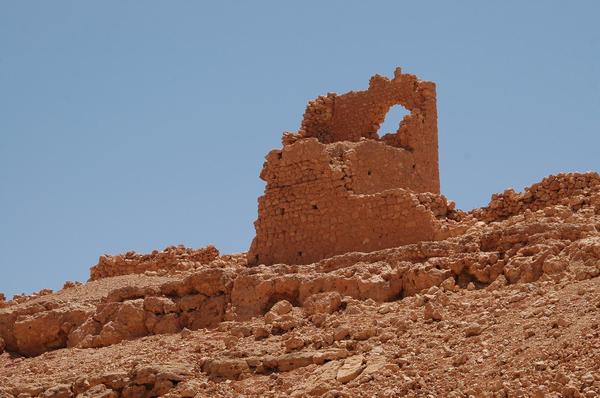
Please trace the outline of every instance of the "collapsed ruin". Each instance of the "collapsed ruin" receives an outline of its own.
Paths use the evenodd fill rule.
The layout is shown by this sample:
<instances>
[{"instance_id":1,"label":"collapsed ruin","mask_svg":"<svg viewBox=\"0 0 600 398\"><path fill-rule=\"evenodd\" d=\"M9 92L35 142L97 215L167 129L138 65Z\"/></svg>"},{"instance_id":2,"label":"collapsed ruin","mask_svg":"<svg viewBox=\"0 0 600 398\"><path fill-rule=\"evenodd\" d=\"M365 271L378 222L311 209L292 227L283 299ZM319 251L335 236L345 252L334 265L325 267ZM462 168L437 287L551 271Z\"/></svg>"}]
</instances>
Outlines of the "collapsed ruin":
<instances>
[{"instance_id":1,"label":"collapsed ruin","mask_svg":"<svg viewBox=\"0 0 600 398\"><path fill-rule=\"evenodd\" d=\"M600 378L595 370L600 362L600 175L595 172L551 175L519 192L509 189L493 196L488 206L463 213L439 195L434 85L396 71L394 79L374 76L367 91L320 97L308 105L299 133L284 133L284 149L270 152L261 175L267 183L265 195L260 198L256 237L249 254L221 254L213 245L195 249L175 245L146 254L132 252L101 256L87 283L68 282L57 292L47 289L7 300L0 292L0 398L155 398L258 396L507 397L526 396L597 397L600 390ZM398 103L411 111L395 133L379 136L378 131L388 109Z\"/></svg>"},{"instance_id":2,"label":"collapsed ruin","mask_svg":"<svg viewBox=\"0 0 600 398\"><path fill-rule=\"evenodd\" d=\"M283 149L272 151L268 154L260 176L267 183L265 193L258 201L258 218L255 224L256 234L248 254L249 264L307 264L338 254L356 251L367 252L421 241L438 240L447 237L453 226L447 218L454 208L440 193L438 161L438 139L435 83L419 80L415 75L404 74L397 68L392 79L377 75L370 78L368 90L341 94L329 93L309 102L304 114L300 129L297 133L283 133ZM410 112L400 123L396 132L379 136L378 131L388 112L394 105L401 105Z\"/></svg>"},{"instance_id":3,"label":"collapsed ruin","mask_svg":"<svg viewBox=\"0 0 600 398\"><path fill-rule=\"evenodd\" d=\"M493 196L488 206L463 213L439 194L435 86L397 70L393 79L373 76L366 91L327 95L310 102L298 133L284 133L282 149L270 152L261 174L268 186L260 199L256 235L249 253L221 255L213 245L195 249L175 245L146 254L103 255L91 269L88 283L68 282L57 292L47 289L7 300L0 292L0 398L34 397L45 398L128 398L230 396L406 396L491 397L536 396L595 397L600 389L600 378L589 369L598 369L600 290L600 175L595 172L551 175L519 192L509 189ZM379 136L380 125L393 105L405 106L412 112L401 121L396 132Z\"/></svg>"}]
</instances>

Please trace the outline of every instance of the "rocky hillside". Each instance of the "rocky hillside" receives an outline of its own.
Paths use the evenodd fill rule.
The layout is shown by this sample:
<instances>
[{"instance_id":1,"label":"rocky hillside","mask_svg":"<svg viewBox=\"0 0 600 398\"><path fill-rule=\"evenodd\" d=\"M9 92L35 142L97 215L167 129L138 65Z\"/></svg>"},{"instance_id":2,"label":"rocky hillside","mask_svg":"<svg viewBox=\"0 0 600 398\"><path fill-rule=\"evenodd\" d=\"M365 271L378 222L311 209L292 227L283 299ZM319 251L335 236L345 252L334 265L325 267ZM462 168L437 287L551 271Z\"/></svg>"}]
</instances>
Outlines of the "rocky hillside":
<instances>
[{"instance_id":1,"label":"rocky hillside","mask_svg":"<svg viewBox=\"0 0 600 398\"><path fill-rule=\"evenodd\" d=\"M245 254L221 255L213 246L197 250L174 247L144 255L134 253L101 257L86 284L67 282L60 292L45 290L30 296L18 296L9 301L0 296L0 397L242 397L322 396L327 397L600 397L600 177L597 173L565 174L549 177L520 193L509 190L493 197L489 206L468 213L454 210L445 215L454 227L446 240L421 242L368 253L347 253L305 265L248 266Z\"/></svg>"}]
</instances>

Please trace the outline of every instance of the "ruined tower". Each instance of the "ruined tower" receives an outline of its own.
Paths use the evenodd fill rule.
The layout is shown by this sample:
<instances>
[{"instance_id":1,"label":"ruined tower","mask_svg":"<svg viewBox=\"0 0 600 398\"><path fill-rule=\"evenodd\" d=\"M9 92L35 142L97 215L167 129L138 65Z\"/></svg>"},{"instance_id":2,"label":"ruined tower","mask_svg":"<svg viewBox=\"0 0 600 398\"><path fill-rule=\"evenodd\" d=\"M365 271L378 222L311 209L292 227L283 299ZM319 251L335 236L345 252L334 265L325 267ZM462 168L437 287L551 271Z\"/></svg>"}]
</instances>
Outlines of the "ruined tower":
<instances>
[{"instance_id":1,"label":"ruined tower","mask_svg":"<svg viewBox=\"0 0 600 398\"><path fill-rule=\"evenodd\" d=\"M439 196L437 117L435 84L404 73L397 67L392 79L377 75L370 78L368 90L337 95L331 92L308 103L299 132L283 134L283 148L269 152L260 175L267 183L264 195L259 198L258 218L255 224L256 234L248 254L249 264L271 264L276 263L299 264L309 263L334 255L352 251L366 252L420 241L439 239L444 233L444 226L437 220L452 210L445 198ZM396 132L379 137L378 131L388 112L393 105L401 105L411 112L400 122Z\"/></svg>"}]
</instances>

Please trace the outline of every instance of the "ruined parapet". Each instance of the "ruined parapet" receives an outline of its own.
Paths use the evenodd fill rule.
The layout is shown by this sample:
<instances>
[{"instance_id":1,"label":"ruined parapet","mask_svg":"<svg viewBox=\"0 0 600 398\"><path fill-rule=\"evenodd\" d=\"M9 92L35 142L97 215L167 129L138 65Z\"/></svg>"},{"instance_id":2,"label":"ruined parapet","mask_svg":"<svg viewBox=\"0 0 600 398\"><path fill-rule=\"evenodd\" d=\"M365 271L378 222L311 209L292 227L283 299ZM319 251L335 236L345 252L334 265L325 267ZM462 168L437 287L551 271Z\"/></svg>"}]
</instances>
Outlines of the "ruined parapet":
<instances>
[{"instance_id":1,"label":"ruined parapet","mask_svg":"<svg viewBox=\"0 0 600 398\"><path fill-rule=\"evenodd\" d=\"M133 251L118 255L101 255L97 264L90 268L90 280L95 280L103 278L131 274L139 274L147 272L156 272L169 273L170 271L191 269L200 264L207 264L219 257L219 252L212 244L202 248L196 249L187 248L182 246L170 246L161 251L156 250L149 254L140 254Z\"/></svg>"},{"instance_id":2,"label":"ruined parapet","mask_svg":"<svg viewBox=\"0 0 600 398\"><path fill-rule=\"evenodd\" d=\"M378 75L373 76L366 91L351 92L341 95L330 93L309 102L305 111L298 136L304 138L314 137L324 144L345 141L357 142L364 138L382 141L391 146L404 149L409 152L413 161L412 172L420 181L421 186L416 191L440 193L438 157L438 141L436 95L435 86L433 82L419 80L415 75L401 73L400 68L396 68L393 79ZM388 112L395 105L401 105L410 112L400 123L396 132L379 137L378 132Z\"/></svg>"},{"instance_id":3,"label":"ruined parapet","mask_svg":"<svg viewBox=\"0 0 600 398\"><path fill-rule=\"evenodd\" d=\"M453 211L453 205L439 195L439 184L435 87L433 83L418 80L414 75L403 74L397 68L393 80L377 75L372 77L367 90L339 95L331 93L311 101L307 107L299 132L283 134L284 148L269 153L260 176L267 184L264 195L259 200L259 216L255 223L256 235L248 254L249 264L266 264L281 263L296 264L309 263L337 254L353 251L371 251L426 240L440 239L450 233L445 216ZM396 132L379 137L377 132L389 109L398 103L412 112L402 120Z\"/></svg>"},{"instance_id":4,"label":"ruined parapet","mask_svg":"<svg viewBox=\"0 0 600 398\"><path fill-rule=\"evenodd\" d=\"M525 188L523 192L518 193L512 189L507 189L502 193L493 195L488 206L476 209L471 213L478 219L489 222L503 220L515 215L530 211L537 211L551 206L560 205L566 206L575 211L587 206L592 206L600 211L600 175L594 171L585 173L563 173L548 176L541 181Z\"/></svg>"}]
</instances>

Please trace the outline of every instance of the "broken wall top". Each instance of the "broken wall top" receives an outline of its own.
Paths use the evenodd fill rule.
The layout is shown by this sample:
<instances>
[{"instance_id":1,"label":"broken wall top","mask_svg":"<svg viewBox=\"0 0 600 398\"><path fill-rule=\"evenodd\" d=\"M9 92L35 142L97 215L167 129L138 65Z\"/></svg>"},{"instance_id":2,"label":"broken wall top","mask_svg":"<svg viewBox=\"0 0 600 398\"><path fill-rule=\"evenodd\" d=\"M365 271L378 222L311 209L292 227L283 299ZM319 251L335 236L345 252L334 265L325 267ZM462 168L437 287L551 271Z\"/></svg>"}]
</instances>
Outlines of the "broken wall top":
<instances>
[{"instance_id":1,"label":"broken wall top","mask_svg":"<svg viewBox=\"0 0 600 398\"><path fill-rule=\"evenodd\" d=\"M308 103L298 133L284 133L283 144L290 145L300 139L313 138L324 144L345 141L357 142L366 139L375 140L410 152L414 160L411 171L420 182L418 191L440 193L438 154L438 143L436 89L434 82L419 80L415 75L402 73L400 68L396 68L392 79L377 74L370 78L368 89L363 91L352 91L340 95L333 93L318 97ZM396 131L379 136L380 128L391 108L396 105L400 105L411 112L400 121Z\"/></svg>"},{"instance_id":2,"label":"broken wall top","mask_svg":"<svg viewBox=\"0 0 600 398\"><path fill-rule=\"evenodd\" d=\"M299 133L302 138L315 137L325 144L338 141L359 141L362 137L373 139L379 138L377 133L391 107L395 105L401 105L412 113L405 118L407 123L410 118L436 112L436 101L435 86L433 82L419 80L415 75L407 74L402 74L400 68L396 68L392 79L379 75L371 76L368 89L364 91L353 91L340 95L332 93L317 98L309 103L305 112ZM410 148L410 142L404 141L401 146Z\"/></svg>"}]
</instances>

